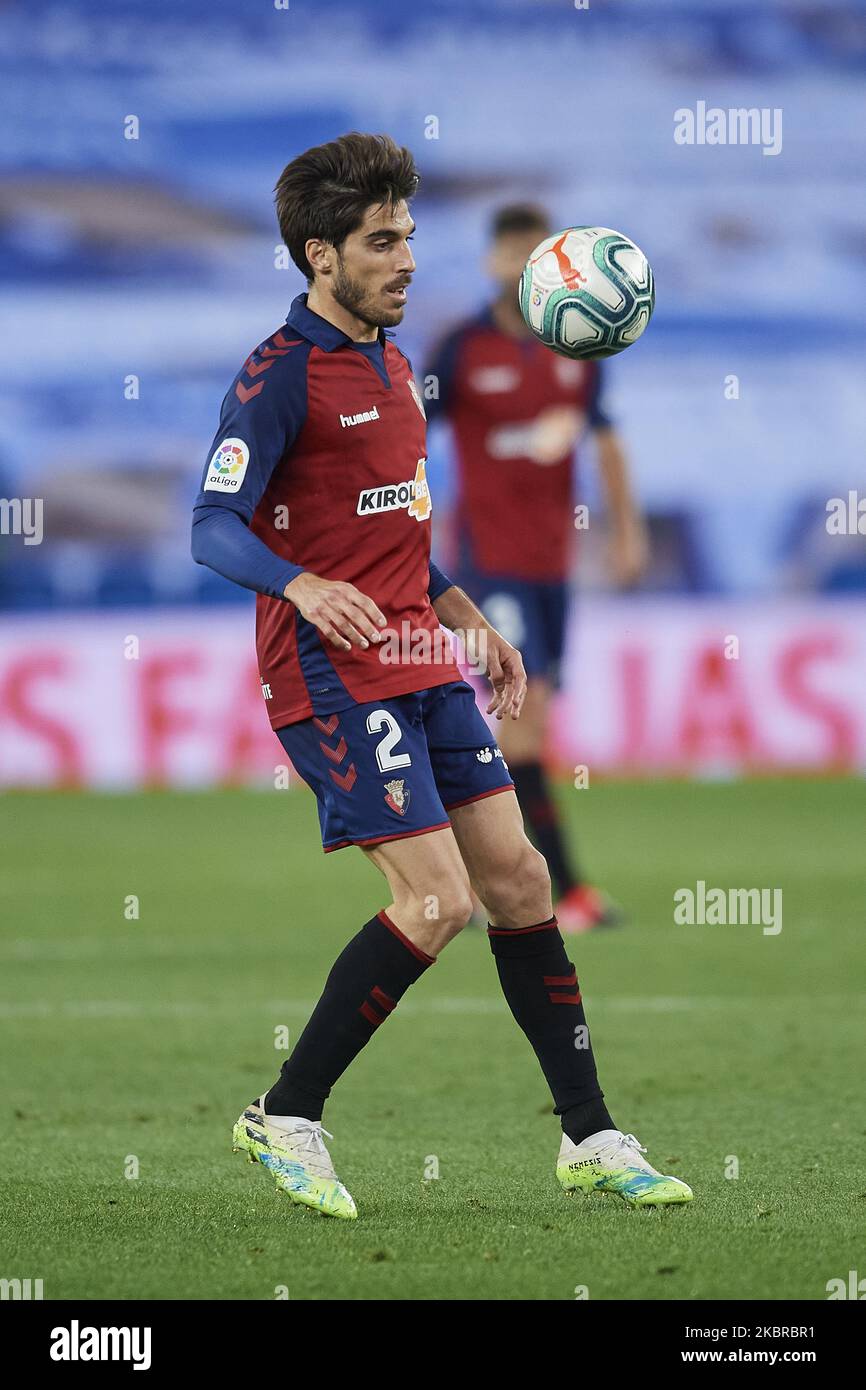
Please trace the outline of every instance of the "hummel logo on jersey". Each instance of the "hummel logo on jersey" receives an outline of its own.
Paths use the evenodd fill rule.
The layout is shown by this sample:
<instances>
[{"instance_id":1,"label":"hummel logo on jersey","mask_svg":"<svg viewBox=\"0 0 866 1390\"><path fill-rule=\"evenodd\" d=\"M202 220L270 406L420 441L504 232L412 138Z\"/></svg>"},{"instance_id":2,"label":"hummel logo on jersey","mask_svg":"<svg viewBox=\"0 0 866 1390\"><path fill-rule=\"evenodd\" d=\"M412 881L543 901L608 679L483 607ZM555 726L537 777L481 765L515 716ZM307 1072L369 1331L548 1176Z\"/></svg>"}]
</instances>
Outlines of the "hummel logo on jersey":
<instances>
[{"instance_id":1,"label":"hummel logo on jersey","mask_svg":"<svg viewBox=\"0 0 866 1390\"><path fill-rule=\"evenodd\" d=\"M356 511L358 516L369 515L396 510L405 510L418 521L426 520L433 509L425 472L426 459L420 459L417 464L415 478L410 481L364 489L359 493Z\"/></svg>"},{"instance_id":2,"label":"hummel logo on jersey","mask_svg":"<svg viewBox=\"0 0 866 1390\"><path fill-rule=\"evenodd\" d=\"M341 426L345 428L380 419L378 408L374 406L371 410L358 413L350 416L340 415Z\"/></svg>"}]
</instances>

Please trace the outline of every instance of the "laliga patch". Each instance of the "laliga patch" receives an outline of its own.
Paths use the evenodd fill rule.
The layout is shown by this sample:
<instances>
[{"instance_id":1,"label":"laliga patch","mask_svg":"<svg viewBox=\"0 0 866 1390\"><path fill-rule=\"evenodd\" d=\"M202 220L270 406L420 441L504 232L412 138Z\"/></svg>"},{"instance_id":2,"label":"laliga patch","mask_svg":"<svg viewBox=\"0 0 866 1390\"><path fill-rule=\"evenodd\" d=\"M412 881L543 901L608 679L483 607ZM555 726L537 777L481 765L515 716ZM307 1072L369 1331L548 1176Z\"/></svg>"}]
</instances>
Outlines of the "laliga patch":
<instances>
[{"instance_id":1,"label":"laliga patch","mask_svg":"<svg viewBox=\"0 0 866 1390\"><path fill-rule=\"evenodd\" d=\"M216 449L210 461L203 489L226 493L236 492L243 482L249 461L249 448L243 440L236 438L226 438Z\"/></svg>"}]
</instances>

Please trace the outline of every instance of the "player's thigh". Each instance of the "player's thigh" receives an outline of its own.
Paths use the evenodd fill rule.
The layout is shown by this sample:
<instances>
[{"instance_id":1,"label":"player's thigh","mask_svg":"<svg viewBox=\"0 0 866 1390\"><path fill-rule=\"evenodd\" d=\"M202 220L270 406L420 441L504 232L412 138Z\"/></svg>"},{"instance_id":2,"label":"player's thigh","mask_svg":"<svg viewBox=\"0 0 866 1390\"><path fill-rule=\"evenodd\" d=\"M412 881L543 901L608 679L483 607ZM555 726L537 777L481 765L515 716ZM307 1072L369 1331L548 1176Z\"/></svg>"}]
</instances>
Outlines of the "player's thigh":
<instances>
[{"instance_id":1,"label":"player's thigh","mask_svg":"<svg viewBox=\"0 0 866 1390\"><path fill-rule=\"evenodd\" d=\"M552 914L550 878L545 859L528 840L516 796L512 790L458 807L449 812L456 842L473 888L487 908L495 925L519 928L547 920Z\"/></svg>"},{"instance_id":2,"label":"player's thigh","mask_svg":"<svg viewBox=\"0 0 866 1390\"><path fill-rule=\"evenodd\" d=\"M472 912L468 875L452 829L440 829L408 838L394 840L364 849L365 856L382 872L388 883L392 899L385 913L403 935L427 954L435 956L466 924Z\"/></svg>"},{"instance_id":3,"label":"player's thigh","mask_svg":"<svg viewBox=\"0 0 866 1390\"><path fill-rule=\"evenodd\" d=\"M440 796L454 831L455 839L473 886L498 925L515 926L529 925L550 916L550 887L545 860L527 840L508 767L494 736L478 708L472 688L462 680L428 692L424 704L424 721L429 755Z\"/></svg>"}]
</instances>

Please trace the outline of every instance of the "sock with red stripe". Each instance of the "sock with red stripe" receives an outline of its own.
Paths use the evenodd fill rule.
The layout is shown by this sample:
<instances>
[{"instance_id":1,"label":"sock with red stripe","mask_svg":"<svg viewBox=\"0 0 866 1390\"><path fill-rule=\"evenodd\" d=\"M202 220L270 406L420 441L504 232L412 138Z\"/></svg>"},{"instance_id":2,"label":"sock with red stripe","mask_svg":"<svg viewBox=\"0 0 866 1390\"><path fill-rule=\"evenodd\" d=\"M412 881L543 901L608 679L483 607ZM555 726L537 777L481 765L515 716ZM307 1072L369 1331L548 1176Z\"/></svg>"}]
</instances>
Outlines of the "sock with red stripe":
<instances>
[{"instance_id":1,"label":"sock with red stripe","mask_svg":"<svg viewBox=\"0 0 866 1390\"><path fill-rule=\"evenodd\" d=\"M576 1143L601 1130L616 1128L605 1106L596 1071L575 967L567 956L555 916L547 921L527 928L514 930L488 927L488 934L502 989L515 1020L523 1030L536 1053L555 1102L555 1113L560 1117L563 1131Z\"/></svg>"},{"instance_id":2,"label":"sock with red stripe","mask_svg":"<svg viewBox=\"0 0 866 1390\"><path fill-rule=\"evenodd\" d=\"M409 941L382 911L364 925L358 934L350 941L332 967L319 1002L291 1054L282 1067L280 1076L265 1098L265 1114L297 1116L319 1121L331 1088L393 1010L400 998L434 960Z\"/></svg>"}]
</instances>

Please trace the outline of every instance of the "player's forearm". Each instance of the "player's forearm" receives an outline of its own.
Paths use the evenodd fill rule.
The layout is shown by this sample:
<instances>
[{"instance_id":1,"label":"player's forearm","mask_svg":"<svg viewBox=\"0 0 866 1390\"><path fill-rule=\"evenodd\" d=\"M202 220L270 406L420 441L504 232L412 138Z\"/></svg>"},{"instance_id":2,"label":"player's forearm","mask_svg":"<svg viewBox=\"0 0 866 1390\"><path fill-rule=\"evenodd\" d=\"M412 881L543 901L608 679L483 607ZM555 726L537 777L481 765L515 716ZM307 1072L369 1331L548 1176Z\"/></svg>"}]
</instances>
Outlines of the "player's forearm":
<instances>
[{"instance_id":1,"label":"player's forearm","mask_svg":"<svg viewBox=\"0 0 866 1390\"><path fill-rule=\"evenodd\" d=\"M599 467L604 487L609 517L614 531L621 531L631 526L641 524L641 516L631 486L626 458L618 436L614 430L598 430L596 437Z\"/></svg>"},{"instance_id":2,"label":"player's forearm","mask_svg":"<svg viewBox=\"0 0 866 1390\"><path fill-rule=\"evenodd\" d=\"M223 505L197 507L194 511L191 541L192 558L237 584L272 597L282 598L287 585L303 572L303 568L278 556L257 536L251 532L241 516Z\"/></svg>"},{"instance_id":3,"label":"player's forearm","mask_svg":"<svg viewBox=\"0 0 866 1390\"><path fill-rule=\"evenodd\" d=\"M459 586L453 585L431 602L439 622L450 631L493 630L479 609Z\"/></svg>"}]
</instances>

